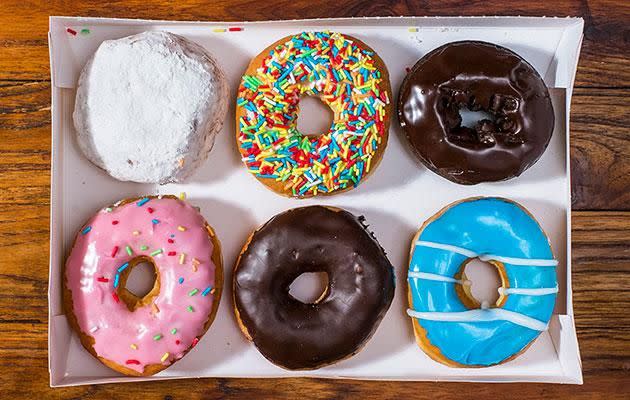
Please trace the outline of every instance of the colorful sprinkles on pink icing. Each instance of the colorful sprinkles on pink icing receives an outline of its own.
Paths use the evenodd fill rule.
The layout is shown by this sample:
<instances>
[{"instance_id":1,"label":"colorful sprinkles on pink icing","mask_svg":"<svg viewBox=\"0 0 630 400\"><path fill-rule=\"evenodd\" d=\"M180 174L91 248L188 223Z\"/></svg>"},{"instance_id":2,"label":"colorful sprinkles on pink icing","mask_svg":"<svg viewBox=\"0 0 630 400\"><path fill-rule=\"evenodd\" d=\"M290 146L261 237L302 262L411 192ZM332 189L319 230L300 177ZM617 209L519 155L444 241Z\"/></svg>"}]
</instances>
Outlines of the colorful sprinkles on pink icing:
<instances>
[{"instance_id":1,"label":"colorful sprinkles on pink icing","mask_svg":"<svg viewBox=\"0 0 630 400\"><path fill-rule=\"evenodd\" d=\"M238 144L244 162L251 173L260 178L284 182L284 190L290 190L295 197L328 193L358 185L364 175L370 171L371 162L385 135L386 108L389 98L381 73L376 67L373 52L361 48L342 34L325 32L305 32L292 37L285 44L273 49L254 75L243 75L236 105L246 111L239 121ZM319 96L334 112L334 120L328 133L315 137L302 136L297 129L297 114L300 95Z\"/></svg>"},{"instance_id":2,"label":"colorful sprinkles on pink icing","mask_svg":"<svg viewBox=\"0 0 630 400\"><path fill-rule=\"evenodd\" d=\"M84 332L89 332L102 347L96 348L98 354L141 372L147 364L163 363L168 364L182 357L185 349L180 343L195 343L214 299L205 298L214 281L214 264L204 258L212 247L205 228L205 222L190 205L175 199L157 199L143 198L134 203L105 209L83 227L68 261L68 281L73 294L83 296L83 303L92 302L98 305L96 309L75 312L79 325ZM106 320L116 315L127 315L130 311L118 295L122 282L121 275L129 268L133 259L139 256L151 256L160 274L166 266L182 270L174 278L180 285L170 286L164 281L160 290L171 290L171 294L164 297L159 293L148 306L134 310L134 318L128 320L135 330L139 327L138 334L125 337L119 333L107 333L120 324ZM169 325L152 326L153 321L158 321L161 315L172 317L174 312L181 316L174 320L181 329ZM205 268L203 273L194 274L180 265L185 264L194 267L202 263L210 263L210 268ZM76 246L93 247L99 256L96 265L87 250L79 251L73 260ZM148 213L138 210L129 218L130 214L123 210L131 210L130 206L147 208ZM98 307L108 307L107 317L98 314ZM154 332L148 335L149 343L144 338L144 325ZM166 340L160 331L173 333L176 337ZM94 290L105 291L107 298L95 295ZM188 210L177 218L177 210ZM106 344L101 340L112 334ZM145 207L150 200L153 208ZM186 257L184 251L196 257ZM141 236L139 228L147 232ZM98 288L90 282L98 282ZM201 321L198 325L189 321ZM175 241L173 231L179 238ZM112 355L108 351L117 352ZM200 331L195 331L197 325Z\"/></svg>"}]
</instances>

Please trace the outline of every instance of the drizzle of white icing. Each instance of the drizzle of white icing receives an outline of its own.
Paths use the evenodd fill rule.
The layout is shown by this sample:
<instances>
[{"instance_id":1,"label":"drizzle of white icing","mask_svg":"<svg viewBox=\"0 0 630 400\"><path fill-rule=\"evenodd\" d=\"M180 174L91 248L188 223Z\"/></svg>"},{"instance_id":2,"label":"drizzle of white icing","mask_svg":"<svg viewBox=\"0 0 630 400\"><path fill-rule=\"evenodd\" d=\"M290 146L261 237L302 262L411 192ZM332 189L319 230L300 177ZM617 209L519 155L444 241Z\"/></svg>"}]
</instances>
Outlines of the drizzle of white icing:
<instances>
[{"instance_id":1,"label":"drizzle of white icing","mask_svg":"<svg viewBox=\"0 0 630 400\"><path fill-rule=\"evenodd\" d=\"M498 288L499 293L505 295L513 294L524 295L537 296L541 296L558 293L558 287L548 288L506 288L500 287L502 288Z\"/></svg>"},{"instance_id":2,"label":"drizzle of white icing","mask_svg":"<svg viewBox=\"0 0 630 400\"><path fill-rule=\"evenodd\" d=\"M408 271L408 278L414 278L426 280L437 281L452 283L461 284L463 285L470 284L470 281L466 280L460 280L450 277L442 275L415 271Z\"/></svg>"},{"instance_id":3,"label":"drizzle of white icing","mask_svg":"<svg viewBox=\"0 0 630 400\"><path fill-rule=\"evenodd\" d=\"M515 312L500 308L488 308L486 309L477 309L460 312L420 312L408 309L407 314L414 318L434 321L457 322L480 322L503 321L508 321L513 323L533 330L542 331L547 330L548 324L520 313Z\"/></svg>"},{"instance_id":4,"label":"drizzle of white icing","mask_svg":"<svg viewBox=\"0 0 630 400\"><path fill-rule=\"evenodd\" d=\"M483 261L497 261L511 265L528 266L557 266L558 261L554 259L532 259L526 258L508 257L490 254L479 254L471 250L456 246L428 241L417 240L416 245L426 247L447 251L463 255L469 258L478 258Z\"/></svg>"}]
</instances>

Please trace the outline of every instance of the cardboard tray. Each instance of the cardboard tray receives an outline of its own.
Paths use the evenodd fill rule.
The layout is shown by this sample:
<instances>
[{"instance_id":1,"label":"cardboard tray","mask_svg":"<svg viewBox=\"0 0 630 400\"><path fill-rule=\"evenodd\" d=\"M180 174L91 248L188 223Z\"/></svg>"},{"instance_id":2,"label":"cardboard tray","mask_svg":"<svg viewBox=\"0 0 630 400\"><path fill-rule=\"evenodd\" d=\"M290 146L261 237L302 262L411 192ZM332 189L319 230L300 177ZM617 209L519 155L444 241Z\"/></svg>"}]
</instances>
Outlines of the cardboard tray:
<instances>
[{"instance_id":1,"label":"cardboard tray","mask_svg":"<svg viewBox=\"0 0 630 400\"><path fill-rule=\"evenodd\" d=\"M570 236L569 119L570 101L582 37L583 20L579 18L484 17L421 17L330 19L231 23L213 22L191 22L51 17L49 37L52 83L52 158L49 305L49 363L51 387L194 377L312 377L401 380L582 383L582 373L573 315L570 266ZM166 30L188 37L214 53L226 72L233 96L249 60L277 38L302 31L329 29L356 36L377 50L389 69L395 99L406 68L432 49L447 42L469 39L489 41L512 49L536 67L550 89L556 114L556 124L551 143L541 159L520 177L505 182L463 186L448 182L419 165L405 147L398 124L394 121L385 157L372 176L356 189L336 196L303 200L284 198L269 191L246 172L234 144L234 98L227 119L208 160L186 184L153 185L117 181L91 164L78 150L72 122L76 82L83 65L103 40L122 37L148 30ZM85 351L68 325L61 303L61 270L74 236L81 223L101 207L122 198L148 194L180 193L185 190L191 203L200 207L203 215L216 230L223 246L226 273L224 291L216 321L199 343L184 359L153 377L125 377L107 368ZM550 325L524 354L510 362L495 367L468 369L450 368L430 360L414 343L405 297L407 258L411 237L423 222L449 202L479 195L509 197L521 203L534 214L548 234L557 257L560 291ZM396 297L375 335L355 357L315 371L286 371L268 362L244 337L235 323L230 287L232 267L244 241L252 230L285 209L314 204L334 205L365 216L396 269L397 285ZM241 27L242 31L215 32L216 28ZM79 33L70 35L67 27ZM86 27L90 34L80 33Z\"/></svg>"}]
</instances>

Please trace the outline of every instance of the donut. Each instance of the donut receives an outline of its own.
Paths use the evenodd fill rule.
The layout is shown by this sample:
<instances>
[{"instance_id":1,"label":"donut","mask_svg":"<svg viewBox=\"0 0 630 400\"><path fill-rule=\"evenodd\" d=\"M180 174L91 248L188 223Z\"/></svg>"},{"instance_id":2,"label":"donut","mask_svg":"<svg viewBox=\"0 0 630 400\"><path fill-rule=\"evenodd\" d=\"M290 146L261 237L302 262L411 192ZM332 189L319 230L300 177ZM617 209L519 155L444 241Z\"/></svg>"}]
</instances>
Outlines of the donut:
<instances>
[{"instance_id":1,"label":"donut","mask_svg":"<svg viewBox=\"0 0 630 400\"><path fill-rule=\"evenodd\" d=\"M428 169L453 182L468 185L509 179L520 175L540 158L549 143L554 127L554 111L548 90L543 80L533 67L516 53L498 45L475 41L461 41L444 45L430 52L419 60L406 76L401 86L398 101L398 117L404 133L413 152ZM465 108L471 111L484 111L491 117L479 120L473 128L462 125L460 110Z\"/></svg>"},{"instance_id":2,"label":"donut","mask_svg":"<svg viewBox=\"0 0 630 400\"><path fill-rule=\"evenodd\" d=\"M461 200L446 207L424 223L412 241L408 279L409 310L417 343L430 358L451 367L485 367L505 362L518 356L547 328L554 308L558 286L555 267L559 264L554 258L547 236L532 215L519 204L508 199L479 197ZM469 284L463 271L466 264L475 258L491 263L497 268L501 279L500 295L495 305L481 304L471 295Z\"/></svg>"},{"instance_id":3,"label":"donut","mask_svg":"<svg viewBox=\"0 0 630 400\"><path fill-rule=\"evenodd\" d=\"M118 180L151 183L181 182L192 174L195 169L205 161L222 126L227 110L228 85L224 74L215 59L200 46L178 35L157 31L143 33L115 40L105 40L84 67L79 78L73 117L79 147L89 160Z\"/></svg>"},{"instance_id":4,"label":"donut","mask_svg":"<svg viewBox=\"0 0 630 400\"><path fill-rule=\"evenodd\" d=\"M269 361L285 369L296 370L316 369L336 362L356 354L374 333L390 305L394 295L394 270L385 253L368 229L363 219L341 209L321 206L310 206L289 210L277 215L257 230L248 238L236 263L233 280L235 312L240 327L245 335ZM300 275L308 272L326 272L329 283L321 297L313 303L307 304L296 299L289 292L289 286Z\"/></svg>"},{"instance_id":5,"label":"donut","mask_svg":"<svg viewBox=\"0 0 630 400\"><path fill-rule=\"evenodd\" d=\"M222 286L222 263L220 243L213 230L195 208L174 196L149 196L123 200L96 213L81 229L77 235L65 265L63 288L63 301L68 321L78 335L83 346L108 367L126 375L149 376L161 371L183 357L200 339L210 326L218 309ZM153 288L141 299L126 288L126 282L132 269L142 263L149 263L155 270L156 277Z\"/></svg>"},{"instance_id":6,"label":"donut","mask_svg":"<svg viewBox=\"0 0 630 400\"><path fill-rule=\"evenodd\" d=\"M270 189L282 195L301 198L338 193L355 187L375 169L387 145L391 106L389 100L391 91L387 69L378 55L368 46L356 38L338 33L324 31L320 32L305 32L281 39L267 48L251 61L239 85L236 109L236 140L243 161L249 172ZM333 121L329 130L317 136L304 136L297 129L300 96L317 96L333 112Z\"/></svg>"}]
</instances>

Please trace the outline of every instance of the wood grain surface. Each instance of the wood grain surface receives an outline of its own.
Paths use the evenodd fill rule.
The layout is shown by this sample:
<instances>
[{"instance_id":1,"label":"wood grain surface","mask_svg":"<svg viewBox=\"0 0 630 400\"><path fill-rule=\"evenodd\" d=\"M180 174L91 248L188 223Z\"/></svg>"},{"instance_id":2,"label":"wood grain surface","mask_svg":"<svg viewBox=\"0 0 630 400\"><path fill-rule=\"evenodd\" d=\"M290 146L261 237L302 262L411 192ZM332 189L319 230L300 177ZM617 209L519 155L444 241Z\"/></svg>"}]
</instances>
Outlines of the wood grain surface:
<instances>
[{"instance_id":1,"label":"wood grain surface","mask_svg":"<svg viewBox=\"0 0 630 400\"><path fill-rule=\"evenodd\" d=\"M492 398L530 398L553 397L627 399L630 395L630 203L630 2L622 0L583 1L504 1L495 4L485 1L343 1L339 0L213 1L121 1L82 3L67 1L40 2L5 0L0 5L0 394L2 399L95 398L169 399L174 398L314 398L318 399L383 398L445 398L469 396ZM243 379L209 379L168 381L119 385L97 385L53 390L48 387L47 352L47 288L50 161L50 89L47 35L49 15L70 15L189 20L250 20L391 15L490 15L583 16L586 26L571 113L571 157L573 220L573 276L575 313L584 371L584 385L415 383L306 379L263 380Z\"/></svg>"}]
</instances>

